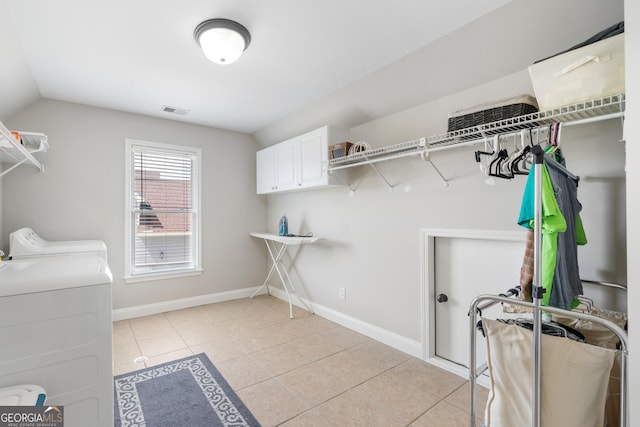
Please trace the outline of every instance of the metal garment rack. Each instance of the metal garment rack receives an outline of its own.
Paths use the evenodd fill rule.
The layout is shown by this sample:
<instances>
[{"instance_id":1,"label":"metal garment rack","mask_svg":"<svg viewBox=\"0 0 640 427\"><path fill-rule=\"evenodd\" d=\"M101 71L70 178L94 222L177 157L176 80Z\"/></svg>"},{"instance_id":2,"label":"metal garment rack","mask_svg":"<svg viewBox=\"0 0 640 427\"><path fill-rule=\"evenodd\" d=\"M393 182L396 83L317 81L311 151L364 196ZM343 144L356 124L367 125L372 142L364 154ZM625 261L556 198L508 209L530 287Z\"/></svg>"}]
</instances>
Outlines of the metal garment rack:
<instances>
[{"instance_id":1,"label":"metal garment rack","mask_svg":"<svg viewBox=\"0 0 640 427\"><path fill-rule=\"evenodd\" d=\"M532 297L534 302L533 319L533 367L532 365L533 391L532 426L537 427L541 427L541 325L542 321L540 308L544 290L541 284L542 280L542 264L541 260L542 246L542 189L543 175L542 171L544 158L544 152L540 146L537 145L532 148L532 153L534 157L535 178L534 184L534 274L532 288Z\"/></svg>"},{"instance_id":2,"label":"metal garment rack","mask_svg":"<svg viewBox=\"0 0 640 427\"><path fill-rule=\"evenodd\" d=\"M553 161L546 157L540 145L536 145L531 149L534 156L535 179L534 184L534 274L532 288L532 295L533 303L512 299L505 296L498 296L484 295L476 298L472 303L469 313L471 330L470 351L470 372L471 404L470 425L475 427L476 411L476 380L478 375L476 364L476 333L475 329L480 301L491 300L494 304L486 304L482 309L499 302L512 304L533 308L533 344L532 367L532 427L541 427L541 344L542 316L541 300L545 291L541 285L542 269L541 257L542 247L542 170L544 161ZM621 369L621 385L620 424L626 427L627 413L626 373L628 356L626 333L619 326L608 320L587 314L549 306L545 306L544 311L553 314L561 314L568 317L591 321L606 327L617 335L621 343L622 358ZM566 171L567 175L574 179L578 178Z\"/></svg>"},{"instance_id":3,"label":"metal garment rack","mask_svg":"<svg viewBox=\"0 0 640 427\"><path fill-rule=\"evenodd\" d=\"M475 327L477 320L478 306L482 301L491 300L484 308L499 302L513 304L531 308L533 313L532 395L532 427L541 427L541 344L542 314L541 301L544 291L541 285L542 199L542 170L544 161L553 163L554 167L558 167L569 177L575 180L579 179L551 158L545 156L544 152L538 144L531 149L534 159L535 178L534 183L534 273L532 291L533 303L510 299L506 296L482 295L473 300L469 313L471 341L470 367L471 403L470 425L475 427L476 411L476 381L478 374L476 364L476 334ZM575 312L554 307L545 306L543 311L553 314L561 314L568 317L591 321L607 328L617 335L621 344L622 359L621 363L620 402L620 425L627 426L627 361L628 351L626 333L619 326L608 320L584 313ZM624 94L597 101L590 101L580 113L584 110L594 111L594 117L579 117L570 124L575 124L618 117L622 117L624 109ZM546 113L534 113L546 121L551 116L555 122L561 121L559 115ZM611 111L614 101L619 103L619 112ZM567 109L567 117L574 116L573 108L563 107ZM519 125L520 120L527 122L531 120L516 118L515 125ZM447 141L442 140L443 148L452 144ZM492 129L498 129L504 125L495 125Z\"/></svg>"},{"instance_id":4,"label":"metal garment rack","mask_svg":"<svg viewBox=\"0 0 640 427\"><path fill-rule=\"evenodd\" d=\"M375 166L376 163L415 156L420 156L432 166L443 181L444 187L448 186L448 181L430 158L431 153L486 142L491 136L516 134L525 129L533 129L547 126L554 123L562 123L566 126L586 123L623 117L625 105L625 94L618 94L567 105L547 111L538 112L458 130L420 138L400 143L358 152L342 157L329 160L327 169L329 173L339 170L365 165L371 165L392 191L393 187Z\"/></svg>"},{"instance_id":5,"label":"metal garment rack","mask_svg":"<svg viewBox=\"0 0 640 427\"><path fill-rule=\"evenodd\" d=\"M469 374L470 380L470 427L476 427L477 405L476 393L477 389L477 377L485 370L486 365L482 370L478 370L476 357L477 333L475 328L478 320L478 315L482 310L499 303L503 303L525 307L535 310L535 304L500 295L480 295L472 301L469 312L470 326L470 370ZM604 318L580 312L566 310L555 307L544 306L544 311L550 313L592 322L607 328L617 335L620 341L621 362L620 401L620 426L627 426L628 403L627 382L627 366L628 348L626 332L616 324ZM539 395L541 377L534 377L533 385L534 389L532 411L532 426L540 426L541 421L540 414L541 409ZM539 366L539 358L536 363L534 354L534 366ZM538 341L542 338L538 336Z\"/></svg>"}]
</instances>

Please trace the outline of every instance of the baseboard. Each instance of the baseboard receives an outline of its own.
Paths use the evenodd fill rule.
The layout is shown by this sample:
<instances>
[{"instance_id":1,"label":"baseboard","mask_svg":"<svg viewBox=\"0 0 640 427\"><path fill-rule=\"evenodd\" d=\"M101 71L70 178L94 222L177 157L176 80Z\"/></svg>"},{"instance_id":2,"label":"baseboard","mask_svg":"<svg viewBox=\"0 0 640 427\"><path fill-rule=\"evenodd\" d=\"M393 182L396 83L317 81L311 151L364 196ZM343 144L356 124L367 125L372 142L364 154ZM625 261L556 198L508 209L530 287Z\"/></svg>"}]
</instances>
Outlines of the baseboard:
<instances>
[{"instance_id":1,"label":"baseboard","mask_svg":"<svg viewBox=\"0 0 640 427\"><path fill-rule=\"evenodd\" d=\"M463 366L458 365L448 360L436 357L429 357L425 361L433 365L448 371L461 377L461 378L468 379L470 378L470 374L469 369ZM490 380L488 376L488 371L486 370L476 378L476 382L477 384L486 388L490 388Z\"/></svg>"},{"instance_id":2,"label":"baseboard","mask_svg":"<svg viewBox=\"0 0 640 427\"><path fill-rule=\"evenodd\" d=\"M113 310L112 315L113 321L123 320L177 310L203 305L250 297L255 292L260 288L257 286L255 287L204 295L143 305Z\"/></svg>"},{"instance_id":3,"label":"baseboard","mask_svg":"<svg viewBox=\"0 0 640 427\"><path fill-rule=\"evenodd\" d=\"M417 358L422 358L423 343L408 338L319 304L311 302L305 299L305 303L312 308L315 314L376 340ZM112 310L113 321L123 320L209 304L250 297L259 287L255 287L180 299ZM288 302L287 295L284 290L274 287L269 287L270 295ZM298 307L305 308L296 295L292 295L292 303Z\"/></svg>"},{"instance_id":4,"label":"baseboard","mask_svg":"<svg viewBox=\"0 0 640 427\"><path fill-rule=\"evenodd\" d=\"M325 306L304 299L304 302L313 309L314 313L319 316L362 334L383 343L412 356L422 359L422 350L423 346L421 342L410 339L385 329L345 314ZM269 290L271 295L284 301L288 301L287 295L284 290L274 287L270 287ZM301 308L305 308L296 295L292 295L292 303Z\"/></svg>"}]
</instances>

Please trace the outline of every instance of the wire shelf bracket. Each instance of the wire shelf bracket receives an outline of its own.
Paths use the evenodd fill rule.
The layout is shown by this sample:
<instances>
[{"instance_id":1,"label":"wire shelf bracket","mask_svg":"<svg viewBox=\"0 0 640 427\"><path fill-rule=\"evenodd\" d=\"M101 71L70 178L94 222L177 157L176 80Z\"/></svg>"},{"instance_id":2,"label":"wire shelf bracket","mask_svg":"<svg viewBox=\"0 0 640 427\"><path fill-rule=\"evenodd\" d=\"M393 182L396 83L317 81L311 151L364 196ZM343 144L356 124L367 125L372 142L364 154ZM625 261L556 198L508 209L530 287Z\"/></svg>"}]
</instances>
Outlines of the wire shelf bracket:
<instances>
[{"instance_id":1,"label":"wire shelf bracket","mask_svg":"<svg viewBox=\"0 0 640 427\"><path fill-rule=\"evenodd\" d=\"M449 187L449 183L448 181L441 172L436 166L430 158L430 153L427 151L423 151L421 154L421 158L426 162L430 164L438 175L439 175L443 182L443 186L445 187Z\"/></svg>"}]
</instances>

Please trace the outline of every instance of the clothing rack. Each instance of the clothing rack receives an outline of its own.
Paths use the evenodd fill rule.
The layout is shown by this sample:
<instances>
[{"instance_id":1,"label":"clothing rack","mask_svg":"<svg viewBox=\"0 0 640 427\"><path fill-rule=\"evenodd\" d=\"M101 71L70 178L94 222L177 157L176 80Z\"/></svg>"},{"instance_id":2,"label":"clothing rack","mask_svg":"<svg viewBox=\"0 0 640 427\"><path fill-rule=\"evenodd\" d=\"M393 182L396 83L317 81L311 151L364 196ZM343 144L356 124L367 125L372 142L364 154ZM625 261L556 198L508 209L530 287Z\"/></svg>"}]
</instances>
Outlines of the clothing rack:
<instances>
[{"instance_id":1,"label":"clothing rack","mask_svg":"<svg viewBox=\"0 0 640 427\"><path fill-rule=\"evenodd\" d=\"M498 303L515 305L535 310L535 304L506 296L484 294L476 297L471 303L469 312L470 330L470 368L469 372L470 386L470 426L475 427L477 414L477 378L486 368L478 371L476 351L477 343L476 326L481 310L488 308ZM614 333L620 341L621 362L620 401L620 426L624 427L628 425L627 411L628 405L627 380L627 364L628 348L626 332L616 324L607 319L589 314L575 311L565 310L557 307L545 306L544 311L549 313L592 322L605 327ZM532 410L537 416L531 419L540 426L540 399L532 406ZM533 382L533 387L539 387L539 383ZM625 288L617 285L620 290ZM592 283L600 283L592 281L585 281ZM606 282L601 284L608 285Z\"/></svg>"},{"instance_id":2,"label":"clothing rack","mask_svg":"<svg viewBox=\"0 0 640 427\"><path fill-rule=\"evenodd\" d=\"M532 148L532 153L534 157L535 178L534 185L534 210L535 214L534 219L534 274L532 288L532 297L534 302L533 319L533 361L532 372L533 384L532 427L541 427L541 324L542 320L540 307L544 292L541 282L542 272L541 254L542 250L542 172L544 157L544 152L539 144Z\"/></svg>"},{"instance_id":3,"label":"clothing rack","mask_svg":"<svg viewBox=\"0 0 640 427\"><path fill-rule=\"evenodd\" d=\"M541 258L542 248L542 170L544 162L550 163L564 173L570 178L578 181L578 177L572 174L560 164L545 154L540 145L534 145L531 150L534 158L534 270L532 289L532 295L533 303L511 299L506 296L497 296L485 295L478 297L473 301L469 312L471 332L470 376L471 392L471 414L470 425L475 427L476 411L476 380L478 375L476 371L476 317L479 311L478 305L481 301L489 300L525 306L533 309L533 340L532 375L532 427L541 427L541 353L542 315L541 302L545 289L541 286L542 268ZM595 316L549 306L545 306L543 311L553 314L558 314L583 320L588 320L606 327L615 333L620 340L623 354L621 369L621 389L620 420L621 426L626 426L626 401L627 397L626 388L626 364L627 350L626 333L617 325L610 321Z\"/></svg>"}]
</instances>

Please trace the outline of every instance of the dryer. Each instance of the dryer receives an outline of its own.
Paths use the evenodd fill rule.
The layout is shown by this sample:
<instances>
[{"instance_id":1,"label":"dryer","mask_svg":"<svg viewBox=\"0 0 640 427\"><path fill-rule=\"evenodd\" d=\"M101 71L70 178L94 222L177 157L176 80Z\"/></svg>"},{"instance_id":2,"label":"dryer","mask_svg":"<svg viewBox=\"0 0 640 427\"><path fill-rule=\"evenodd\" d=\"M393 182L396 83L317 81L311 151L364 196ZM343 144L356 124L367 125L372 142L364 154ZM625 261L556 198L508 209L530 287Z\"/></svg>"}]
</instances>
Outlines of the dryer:
<instances>
[{"instance_id":1,"label":"dryer","mask_svg":"<svg viewBox=\"0 0 640 427\"><path fill-rule=\"evenodd\" d=\"M113 405L111 291L112 275L105 258L92 253L79 254L59 254L33 258L28 257L0 262L0 388L23 384L38 384L46 390L47 404L64 406L65 427L113 427Z\"/></svg>"}]
</instances>

